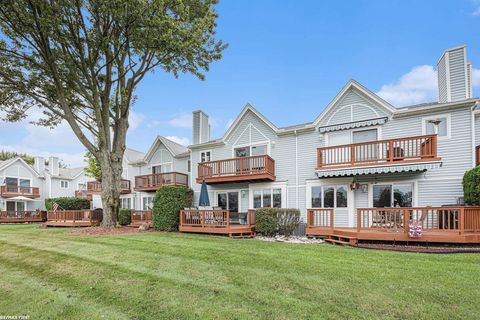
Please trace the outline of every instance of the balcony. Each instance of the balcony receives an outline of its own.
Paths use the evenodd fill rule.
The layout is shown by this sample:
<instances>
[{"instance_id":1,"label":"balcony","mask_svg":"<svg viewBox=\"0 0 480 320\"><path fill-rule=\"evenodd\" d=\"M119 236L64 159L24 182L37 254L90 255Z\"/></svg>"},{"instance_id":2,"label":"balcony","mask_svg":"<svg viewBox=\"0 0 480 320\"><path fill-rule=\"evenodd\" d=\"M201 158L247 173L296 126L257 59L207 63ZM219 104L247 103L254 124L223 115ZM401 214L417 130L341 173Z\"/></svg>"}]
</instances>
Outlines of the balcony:
<instances>
[{"instance_id":1,"label":"balcony","mask_svg":"<svg viewBox=\"0 0 480 320\"><path fill-rule=\"evenodd\" d=\"M39 187L35 187L20 186L12 185L2 185L4 186L0 186L0 196L5 197L11 197L22 196L30 198L36 198L40 197Z\"/></svg>"},{"instance_id":2,"label":"balcony","mask_svg":"<svg viewBox=\"0 0 480 320\"><path fill-rule=\"evenodd\" d=\"M48 227L86 227L95 226L99 225L102 221L103 217L103 213L101 209L97 209L95 210L72 210L52 211L48 211L47 220L44 224Z\"/></svg>"},{"instance_id":3,"label":"balcony","mask_svg":"<svg viewBox=\"0 0 480 320\"><path fill-rule=\"evenodd\" d=\"M87 193L88 195L97 194L101 194L102 190L102 186L100 181L90 181L88 182L87 183ZM126 194L131 192L131 186L130 180L122 179L121 182L121 192L122 194Z\"/></svg>"},{"instance_id":4,"label":"balcony","mask_svg":"<svg viewBox=\"0 0 480 320\"><path fill-rule=\"evenodd\" d=\"M420 136L385 140L372 141L359 143L319 148L317 150L317 171L351 168L366 167L375 167L392 165L417 164L439 161L441 160L437 153L437 135Z\"/></svg>"},{"instance_id":5,"label":"balcony","mask_svg":"<svg viewBox=\"0 0 480 320\"><path fill-rule=\"evenodd\" d=\"M228 182L253 181L275 181L275 162L269 155L263 155L259 156L253 156L227 159L198 163L198 172L197 183L201 183L204 178L207 184L210 184Z\"/></svg>"},{"instance_id":6,"label":"balcony","mask_svg":"<svg viewBox=\"0 0 480 320\"><path fill-rule=\"evenodd\" d=\"M143 175L135 177L135 185L134 190L139 191L154 191L158 190L162 186L188 186L188 175L182 173L174 172L170 172L166 173L159 173Z\"/></svg>"}]
</instances>

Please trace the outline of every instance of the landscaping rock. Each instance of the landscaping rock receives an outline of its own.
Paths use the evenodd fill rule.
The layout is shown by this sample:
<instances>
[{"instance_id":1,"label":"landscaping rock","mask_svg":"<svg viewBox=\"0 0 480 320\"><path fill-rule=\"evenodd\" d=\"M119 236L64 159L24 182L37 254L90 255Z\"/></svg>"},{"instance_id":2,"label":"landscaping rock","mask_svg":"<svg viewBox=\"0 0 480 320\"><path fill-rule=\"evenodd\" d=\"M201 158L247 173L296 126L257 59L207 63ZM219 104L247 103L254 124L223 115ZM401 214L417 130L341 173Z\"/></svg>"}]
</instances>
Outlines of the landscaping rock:
<instances>
[{"instance_id":1,"label":"landscaping rock","mask_svg":"<svg viewBox=\"0 0 480 320\"><path fill-rule=\"evenodd\" d=\"M274 237L270 237L258 236L254 238L262 241L275 242L293 243L300 244L319 244L324 243L324 240L322 239L311 238L296 236L285 237L285 236L278 235Z\"/></svg>"}]
</instances>

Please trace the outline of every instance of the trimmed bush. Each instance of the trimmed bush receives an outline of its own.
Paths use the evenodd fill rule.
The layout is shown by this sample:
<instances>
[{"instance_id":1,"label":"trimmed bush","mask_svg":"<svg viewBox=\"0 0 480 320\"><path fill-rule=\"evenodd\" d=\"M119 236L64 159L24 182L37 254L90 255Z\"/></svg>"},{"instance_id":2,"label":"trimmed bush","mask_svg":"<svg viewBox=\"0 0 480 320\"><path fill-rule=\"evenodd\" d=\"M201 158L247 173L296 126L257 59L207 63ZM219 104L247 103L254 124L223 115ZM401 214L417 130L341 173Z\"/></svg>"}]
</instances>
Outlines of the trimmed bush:
<instances>
[{"instance_id":1,"label":"trimmed bush","mask_svg":"<svg viewBox=\"0 0 480 320\"><path fill-rule=\"evenodd\" d=\"M120 225L123 226L129 225L131 222L131 210L129 209L120 209L118 215L118 220L117 220Z\"/></svg>"},{"instance_id":2,"label":"trimmed bush","mask_svg":"<svg viewBox=\"0 0 480 320\"><path fill-rule=\"evenodd\" d=\"M162 186L156 193L153 202L152 218L153 222L153 227L158 230L167 231L177 231L179 222L179 212L186 207L191 207L193 199L193 192L189 187L166 186Z\"/></svg>"},{"instance_id":3,"label":"trimmed bush","mask_svg":"<svg viewBox=\"0 0 480 320\"><path fill-rule=\"evenodd\" d=\"M468 171L464 174L463 181L464 199L467 204L474 205L480 205L480 167L476 167Z\"/></svg>"},{"instance_id":4,"label":"trimmed bush","mask_svg":"<svg viewBox=\"0 0 480 320\"><path fill-rule=\"evenodd\" d=\"M90 202L89 200L84 198L68 197L60 197L58 198L51 198L45 199L45 206L47 210L52 210L53 203L58 203L63 210L77 210L90 209Z\"/></svg>"},{"instance_id":5,"label":"trimmed bush","mask_svg":"<svg viewBox=\"0 0 480 320\"><path fill-rule=\"evenodd\" d=\"M262 208L255 210L256 223L255 228L257 233L266 236L274 236L278 234L286 236L291 236L296 228L298 227L300 220L300 211L297 209L273 208Z\"/></svg>"}]
</instances>

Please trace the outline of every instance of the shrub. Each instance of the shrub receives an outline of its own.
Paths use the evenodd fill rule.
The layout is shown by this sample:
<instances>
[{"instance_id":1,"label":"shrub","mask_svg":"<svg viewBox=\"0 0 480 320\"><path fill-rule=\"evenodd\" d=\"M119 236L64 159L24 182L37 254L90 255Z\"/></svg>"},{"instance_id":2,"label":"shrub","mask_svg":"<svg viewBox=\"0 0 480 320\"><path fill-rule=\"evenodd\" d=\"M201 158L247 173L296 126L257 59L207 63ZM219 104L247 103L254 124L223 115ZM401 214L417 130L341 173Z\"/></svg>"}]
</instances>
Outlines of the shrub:
<instances>
[{"instance_id":1,"label":"shrub","mask_svg":"<svg viewBox=\"0 0 480 320\"><path fill-rule=\"evenodd\" d=\"M129 225L131 222L131 210L129 209L120 209L118 215L118 220L117 220L120 225L123 226Z\"/></svg>"},{"instance_id":2,"label":"shrub","mask_svg":"<svg viewBox=\"0 0 480 320\"><path fill-rule=\"evenodd\" d=\"M464 199L467 204L476 205L480 205L480 167L476 167L468 171L464 174L463 181Z\"/></svg>"},{"instance_id":3,"label":"shrub","mask_svg":"<svg viewBox=\"0 0 480 320\"><path fill-rule=\"evenodd\" d=\"M153 202L152 218L153 222L153 227L158 230L169 231L174 231L178 230L179 218L179 212L185 207L189 207L192 205L193 195L193 191L187 187L163 186L156 192Z\"/></svg>"},{"instance_id":4,"label":"shrub","mask_svg":"<svg viewBox=\"0 0 480 320\"><path fill-rule=\"evenodd\" d=\"M77 210L90 209L90 202L89 200L84 198L68 197L60 197L58 198L51 198L45 199L45 206L47 210L52 210L53 203L58 203L63 210Z\"/></svg>"},{"instance_id":5,"label":"shrub","mask_svg":"<svg viewBox=\"0 0 480 320\"><path fill-rule=\"evenodd\" d=\"M296 228L298 227L300 220L300 211L297 209L273 208L263 208L255 210L256 222L255 228L257 233L266 236L273 236L277 234L288 236L291 236Z\"/></svg>"}]
</instances>

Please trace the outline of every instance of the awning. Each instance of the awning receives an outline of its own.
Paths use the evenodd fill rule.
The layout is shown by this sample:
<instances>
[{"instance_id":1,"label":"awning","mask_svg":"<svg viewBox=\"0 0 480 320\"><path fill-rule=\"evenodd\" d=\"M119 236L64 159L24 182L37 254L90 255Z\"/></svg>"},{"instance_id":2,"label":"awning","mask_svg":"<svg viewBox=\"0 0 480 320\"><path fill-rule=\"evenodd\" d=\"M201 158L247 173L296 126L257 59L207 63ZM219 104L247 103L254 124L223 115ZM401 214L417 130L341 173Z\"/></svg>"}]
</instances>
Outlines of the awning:
<instances>
[{"instance_id":1,"label":"awning","mask_svg":"<svg viewBox=\"0 0 480 320\"><path fill-rule=\"evenodd\" d=\"M316 174L318 178L332 177L349 176L363 175L385 173L415 172L420 171L425 171L441 167L442 163L440 160L435 162L424 163L414 164L394 165L372 166L360 168L357 167L353 168L347 168L335 169L335 168L323 170L317 170Z\"/></svg>"},{"instance_id":2,"label":"awning","mask_svg":"<svg viewBox=\"0 0 480 320\"><path fill-rule=\"evenodd\" d=\"M383 118L379 118L361 121L352 122L339 124L320 127L319 128L320 133L324 133L334 131L350 129L355 128L366 127L370 126L379 125L386 123L388 119L387 117L381 117Z\"/></svg>"}]
</instances>

